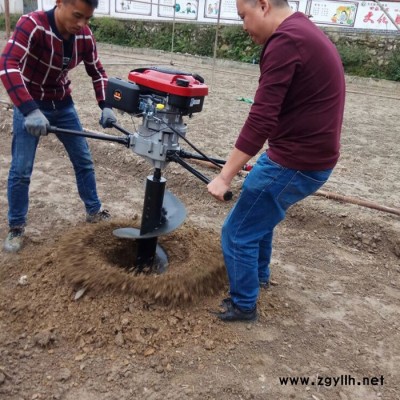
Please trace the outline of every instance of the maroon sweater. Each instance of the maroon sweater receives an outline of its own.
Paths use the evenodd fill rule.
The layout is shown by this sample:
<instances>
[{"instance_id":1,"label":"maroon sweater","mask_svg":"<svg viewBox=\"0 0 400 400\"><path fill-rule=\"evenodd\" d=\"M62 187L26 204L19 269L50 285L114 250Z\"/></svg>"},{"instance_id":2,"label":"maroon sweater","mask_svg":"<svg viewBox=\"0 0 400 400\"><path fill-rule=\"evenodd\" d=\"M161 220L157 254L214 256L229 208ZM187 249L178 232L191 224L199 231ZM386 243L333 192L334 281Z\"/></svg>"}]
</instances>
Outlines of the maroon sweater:
<instances>
[{"instance_id":1,"label":"maroon sweater","mask_svg":"<svg viewBox=\"0 0 400 400\"><path fill-rule=\"evenodd\" d=\"M303 170L321 170L333 168L336 164L339 157L340 137L344 109L345 91L344 73L340 57L335 47L320 29L303 14L297 11L283 22L265 44L261 55L259 84L250 112L238 138L235 147L247 154L254 156L268 139L268 156L274 161L287 168Z\"/></svg>"},{"instance_id":2,"label":"maroon sweater","mask_svg":"<svg viewBox=\"0 0 400 400\"><path fill-rule=\"evenodd\" d=\"M88 74L92 79L97 101L101 106L105 99L105 91L108 79L98 57L94 38L90 29L86 26L73 38L72 51L72 57L67 66L63 66L63 41L55 26L54 21L49 21L52 12L38 11L22 16L18 22L11 38L6 45L0 59L0 77L14 105L25 115L39 107L34 100L66 100L71 94L70 80L67 73L83 61Z\"/></svg>"}]
</instances>

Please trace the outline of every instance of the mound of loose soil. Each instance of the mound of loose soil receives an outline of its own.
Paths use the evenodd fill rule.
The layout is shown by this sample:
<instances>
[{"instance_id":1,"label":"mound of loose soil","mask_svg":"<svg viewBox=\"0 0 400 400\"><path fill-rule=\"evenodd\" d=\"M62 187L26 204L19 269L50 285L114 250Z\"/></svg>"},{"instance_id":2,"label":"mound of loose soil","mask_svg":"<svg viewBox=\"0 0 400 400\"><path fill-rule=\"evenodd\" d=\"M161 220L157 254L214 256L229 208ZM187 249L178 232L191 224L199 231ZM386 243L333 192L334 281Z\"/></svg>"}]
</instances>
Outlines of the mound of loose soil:
<instances>
[{"instance_id":1,"label":"mound of loose soil","mask_svg":"<svg viewBox=\"0 0 400 400\"><path fill-rule=\"evenodd\" d=\"M106 290L119 291L146 298L152 299L165 304L180 304L193 301L205 296L216 293L226 284L226 273L220 247L218 234L214 231L196 228L192 225L186 225L177 231L159 238L159 243L168 255L168 266L166 272L159 274L150 274L127 272L134 267L137 248L137 241L117 238L113 234L114 229L132 226L131 221L113 221L115 222L82 226L66 233L58 243L52 258L54 265L68 282L72 283L75 287L84 288L97 292L102 292Z\"/></svg>"}]
</instances>

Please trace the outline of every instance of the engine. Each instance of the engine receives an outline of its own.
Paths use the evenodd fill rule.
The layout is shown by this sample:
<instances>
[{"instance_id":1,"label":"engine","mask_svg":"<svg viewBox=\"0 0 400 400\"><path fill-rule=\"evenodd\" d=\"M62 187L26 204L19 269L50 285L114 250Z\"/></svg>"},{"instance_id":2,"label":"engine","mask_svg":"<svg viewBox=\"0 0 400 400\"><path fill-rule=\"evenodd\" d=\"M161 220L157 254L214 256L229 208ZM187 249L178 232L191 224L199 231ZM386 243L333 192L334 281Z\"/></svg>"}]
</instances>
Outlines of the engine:
<instances>
[{"instance_id":1,"label":"engine","mask_svg":"<svg viewBox=\"0 0 400 400\"><path fill-rule=\"evenodd\" d=\"M202 111L204 98L208 93L208 87L204 84L204 80L200 75L156 67L133 69L128 76L128 81L117 78L110 78L107 86L106 101L107 105L143 119L142 123L130 139L130 147L134 152L148 160L156 168L161 169L165 167L170 153L179 151L179 138L185 138L187 131L187 127L183 120L183 116L189 116Z\"/></svg>"}]
</instances>

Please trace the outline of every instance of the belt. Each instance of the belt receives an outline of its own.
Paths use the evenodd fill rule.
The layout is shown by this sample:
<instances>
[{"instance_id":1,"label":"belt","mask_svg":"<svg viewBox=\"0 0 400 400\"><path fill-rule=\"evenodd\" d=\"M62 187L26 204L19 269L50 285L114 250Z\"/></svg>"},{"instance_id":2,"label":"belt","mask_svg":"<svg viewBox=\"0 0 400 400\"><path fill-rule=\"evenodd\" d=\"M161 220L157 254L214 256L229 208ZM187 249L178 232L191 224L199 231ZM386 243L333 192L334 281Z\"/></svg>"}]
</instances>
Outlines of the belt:
<instances>
[{"instance_id":1,"label":"belt","mask_svg":"<svg viewBox=\"0 0 400 400\"><path fill-rule=\"evenodd\" d=\"M59 110L72 105L74 104L72 98L73 97L68 97L62 100L35 100L40 109L45 110Z\"/></svg>"}]
</instances>

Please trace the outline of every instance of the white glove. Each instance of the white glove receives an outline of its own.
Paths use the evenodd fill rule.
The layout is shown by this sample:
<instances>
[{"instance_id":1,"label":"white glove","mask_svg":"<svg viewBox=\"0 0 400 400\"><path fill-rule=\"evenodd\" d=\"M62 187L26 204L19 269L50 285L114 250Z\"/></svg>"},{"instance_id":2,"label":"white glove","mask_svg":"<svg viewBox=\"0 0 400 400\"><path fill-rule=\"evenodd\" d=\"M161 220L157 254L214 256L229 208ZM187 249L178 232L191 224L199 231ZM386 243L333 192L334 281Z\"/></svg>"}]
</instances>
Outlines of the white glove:
<instances>
[{"instance_id":1,"label":"white glove","mask_svg":"<svg viewBox=\"0 0 400 400\"><path fill-rule=\"evenodd\" d=\"M31 112L25 117L25 122L24 124L27 131L32 135L36 137L44 136L48 134L47 130L50 126L49 122L42 112L38 109L36 109Z\"/></svg>"},{"instance_id":2,"label":"white glove","mask_svg":"<svg viewBox=\"0 0 400 400\"><path fill-rule=\"evenodd\" d=\"M117 122L117 119L112 109L107 107L105 107L102 111L101 117L99 122L102 127L105 128L109 128L113 126L114 125L112 124Z\"/></svg>"}]
</instances>

